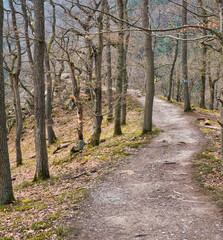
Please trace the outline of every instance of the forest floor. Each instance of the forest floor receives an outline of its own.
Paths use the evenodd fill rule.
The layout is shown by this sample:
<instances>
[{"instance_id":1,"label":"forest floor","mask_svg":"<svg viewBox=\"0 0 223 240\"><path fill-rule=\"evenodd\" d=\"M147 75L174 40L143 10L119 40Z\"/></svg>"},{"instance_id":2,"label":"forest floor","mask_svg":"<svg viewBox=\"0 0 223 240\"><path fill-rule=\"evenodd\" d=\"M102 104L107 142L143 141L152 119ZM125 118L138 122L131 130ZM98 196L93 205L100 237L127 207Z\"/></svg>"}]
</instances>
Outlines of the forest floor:
<instances>
[{"instance_id":1,"label":"forest floor","mask_svg":"<svg viewBox=\"0 0 223 240\"><path fill-rule=\"evenodd\" d=\"M92 240L128 240L132 239L165 240L190 240L194 239L205 240L223 240L223 224L221 208L218 208L212 197L222 205L222 179L220 175L220 157L219 128L216 122L217 114L211 114L207 111L199 111L195 113L184 113L180 107L169 103L159 98L155 98L154 111L154 123L156 127L163 130L158 137L149 142L147 146L138 152L114 171L108 175L94 187L87 199L83 204L78 218L66 218L67 226L76 226L76 231L65 239ZM196 119L203 117L212 119L213 128L204 127L204 122ZM143 98L138 96L138 101L143 102Z\"/></svg>"},{"instance_id":2,"label":"forest floor","mask_svg":"<svg viewBox=\"0 0 223 240\"><path fill-rule=\"evenodd\" d=\"M141 105L133 101L129 96L127 102L127 124L122 127L123 136L113 137L113 123L109 123L104 116L102 124L102 132L101 137L102 141L99 146L93 147L86 146L81 152L75 154L71 154L70 149L76 145L76 109L70 110L66 109L61 103L53 109L54 128L57 138L56 144L48 147L48 151L49 165L51 178L47 181L33 182L35 170L34 121L33 116L27 117L24 122L24 127L22 137L23 166L16 167L15 156L15 127L8 136L8 142L14 193L16 200L14 203L6 206L0 206L0 239L3 240L31 240L63 239L73 231L74 226L68 227L66 220L68 217L74 218L81 212L80 203L87 195L89 191L103 176L112 171L123 161L127 162L129 156L138 152L138 150L154 137L159 134L159 130L154 129L153 133L141 136L142 128L143 109ZM84 103L84 137L86 144L92 133L93 110L94 108L91 101L86 100ZM107 109L104 98L103 107L104 114L105 116Z\"/></svg>"}]
</instances>

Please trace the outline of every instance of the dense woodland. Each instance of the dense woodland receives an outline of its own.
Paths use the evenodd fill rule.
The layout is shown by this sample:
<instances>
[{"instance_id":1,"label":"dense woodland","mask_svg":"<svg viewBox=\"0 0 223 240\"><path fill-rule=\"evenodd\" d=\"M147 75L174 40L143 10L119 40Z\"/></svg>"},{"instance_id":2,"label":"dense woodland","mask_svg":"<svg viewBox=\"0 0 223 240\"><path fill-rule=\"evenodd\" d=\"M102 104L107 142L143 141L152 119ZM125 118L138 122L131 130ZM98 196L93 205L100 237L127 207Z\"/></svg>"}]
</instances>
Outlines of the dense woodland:
<instances>
[{"instance_id":1,"label":"dense woodland","mask_svg":"<svg viewBox=\"0 0 223 240\"><path fill-rule=\"evenodd\" d=\"M70 151L74 153L82 150L85 146L92 147L99 145L102 129L102 119L106 118L107 122L113 126L113 137L122 135L122 128L127 122L127 97L128 89L137 89L146 94L144 117L144 122L140 132L145 133L152 131L152 115L154 93L164 95L170 101L174 100L184 103L184 112L191 111L191 104L204 109L217 110L222 110L222 89L223 1L219 0L212 1L204 0L165 0L161 1L153 0L83 0L46 0L0 0L0 17L0 151L0 205L12 203L15 199L13 193L7 142L7 135L14 126L16 130L15 143L17 168L23 164L23 150L21 146L21 140L24 124L27 118L34 117L35 151L36 169L33 173L33 181L45 180L50 177L47 147L59 141L55 133L54 117L52 113L53 109L60 105L72 110L74 130L73 135L77 143ZM92 132L90 137L86 140L84 129L86 109L90 110L92 125ZM106 108L103 109L103 101L106 101ZM223 128L223 124L219 119L219 123Z\"/></svg>"}]
</instances>

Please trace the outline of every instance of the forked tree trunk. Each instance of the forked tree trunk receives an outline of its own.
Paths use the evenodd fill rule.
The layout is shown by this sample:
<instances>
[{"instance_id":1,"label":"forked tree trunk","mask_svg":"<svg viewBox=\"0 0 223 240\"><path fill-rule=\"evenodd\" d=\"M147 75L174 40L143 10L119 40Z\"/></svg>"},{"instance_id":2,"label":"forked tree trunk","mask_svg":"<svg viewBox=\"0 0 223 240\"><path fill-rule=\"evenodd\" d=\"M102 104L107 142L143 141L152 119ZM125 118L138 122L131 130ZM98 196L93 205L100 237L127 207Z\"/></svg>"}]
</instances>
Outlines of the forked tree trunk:
<instances>
[{"instance_id":1,"label":"forked tree trunk","mask_svg":"<svg viewBox=\"0 0 223 240\"><path fill-rule=\"evenodd\" d=\"M14 199L13 194L11 177L8 151L7 138L6 122L5 105L4 80L3 67L3 1L0 1L0 137L0 190L0 205L10 204Z\"/></svg>"},{"instance_id":2,"label":"forked tree trunk","mask_svg":"<svg viewBox=\"0 0 223 240\"><path fill-rule=\"evenodd\" d=\"M36 170L34 180L43 180L49 178L48 158L46 142L45 125L45 92L44 69L44 61L45 41L45 37L44 14L44 0L34 0L34 16L35 26L34 57L33 75L34 81L34 102L35 124L35 138L36 160Z\"/></svg>"},{"instance_id":3,"label":"forked tree trunk","mask_svg":"<svg viewBox=\"0 0 223 240\"><path fill-rule=\"evenodd\" d=\"M123 79L124 59L124 25L123 21L119 21L118 24L119 28L118 39L118 56L117 69L116 88L115 108L114 128L114 136L117 136L122 134L121 125L121 110L122 90ZM124 0L117 0L118 12L119 19L124 19Z\"/></svg>"},{"instance_id":4,"label":"forked tree trunk","mask_svg":"<svg viewBox=\"0 0 223 240\"><path fill-rule=\"evenodd\" d=\"M184 103L184 112L190 111L191 110L190 103L189 91L188 84L188 69L187 52L187 35L186 30L183 34L182 39L183 37L184 41L182 41L182 67L183 79ZM187 25L187 2L186 0L182 0L182 26Z\"/></svg>"},{"instance_id":5,"label":"forked tree trunk","mask_svg":"<svg viewBox=\"0 0 223 240\"><path fill-rule=\"evenodd\" d=\"M154 55L152 45L152 33L150 32L145 32L144 41L145 54L146 82L146 96L145 100L144 117L143 133L151 132L152 130L152 119L153 111L154 91ZM149 6L150 2L147 0L143 0L142 3L142 24L145 29L149 29L150 27Z\"/></svg>"}]
</instances>

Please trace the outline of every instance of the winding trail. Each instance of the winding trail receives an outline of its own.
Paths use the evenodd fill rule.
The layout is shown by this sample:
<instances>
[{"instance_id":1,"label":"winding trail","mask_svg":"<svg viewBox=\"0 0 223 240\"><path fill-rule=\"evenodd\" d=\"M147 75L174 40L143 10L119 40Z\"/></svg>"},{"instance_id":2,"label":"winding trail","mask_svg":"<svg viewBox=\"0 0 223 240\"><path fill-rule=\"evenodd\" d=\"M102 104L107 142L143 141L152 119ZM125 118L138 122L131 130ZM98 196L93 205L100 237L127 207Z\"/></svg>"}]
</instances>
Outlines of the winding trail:
<instances>
[{"instance_id":1,"label":"winding trail","mask_svg":"<svg viewBox=\"0 0 223 240\"><path fill-rule=\"evenodd\" d=\"M151 141L146 148L142 149L135 155L131 157L129 163L125 164L109 175L93 189L88 200L84 205L85 213L78 220L82 227L78 240L129 240L133 239L152 240L223 240L223 225L222 216L212 200L201 192L200 188L196 182L194 182L192 172L192 163L193 155L200 150L204 142L204 137L201 132L190 123L194 118L187 114L183 114L181 109L160 99L155 98L154 109L154 122L156 127L165 130L159 136ZM139 101L145 101L142 97ZM72 235L69 239L75 239Z\"/></svg>"}]
</instances>

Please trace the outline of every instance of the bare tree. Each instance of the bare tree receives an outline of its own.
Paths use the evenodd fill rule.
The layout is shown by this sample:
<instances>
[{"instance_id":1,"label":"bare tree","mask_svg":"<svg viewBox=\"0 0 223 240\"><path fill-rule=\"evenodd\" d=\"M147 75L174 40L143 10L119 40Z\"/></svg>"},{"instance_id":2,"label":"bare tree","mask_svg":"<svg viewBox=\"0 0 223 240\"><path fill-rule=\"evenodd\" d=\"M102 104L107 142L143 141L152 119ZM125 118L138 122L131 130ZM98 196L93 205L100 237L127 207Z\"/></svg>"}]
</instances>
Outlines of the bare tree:
<instances>
[{"instance_id":1,"label":"bare tree","mask_svg":"<svg viewBox=\"0 0 223 240\"><path fill-rule=\"evenodd\" d=\"M178 53L179 40L177 38L176 42L174 55L173 62L171 68L169 80L169 93L167 99L169 101L171 100L172 90L173 80L173 76L176 63L177 59Z\"/></svg>"},{"instance_id":2,"label":"bare tree","mask_svg":"<svg viewBox=\"0 0 223 240\"><path fill-rule=\"evenodd\" d=\"M146 78L146 96L145 100L144 117L143 133L146 133L152 131L152 120L153 110L154 90L154 55L152 45L152 33L150 32L145 32L144 37L145 58ZM150 28L149 3L150 4L148 0L142 0L142 22L143 28L148 29Z\"/></svg>"},{"instance_id":3,"label":"bare tree","mask_svg":"<svg viewBox=\"0 0 223 240\"><path fill-rule=\"evenodd\" d=\"M45 125L45 92L44 69L44 62L45 40L45 30L44 7L44 0L34 0L34 21L35 19L34 27L35 31L34 50L34 64L33 68L34 88L34 96L35 118L35 137L36 159L36 170L34 180L43 180L49 178L48 158L46 142Z\"/></svg>"},{"instance_id":4,"label":"bare tree","mask_svg":"<svg viewBox=\"0 0 223 240\"><path fill-rule=\"evenodd\" d=\"M123 77L124 71L123 73L124 67L124 21L123 23L124 17L124 4L125 0L116 0L116 1L118 8L118 16L121 21L118 21L119 32L118 35L118 52L117 71L118 71L116 81L116 102L115 109L114 128L114 136L117 136L122 134L121 125L121 109L122 91Z\"/></svg>"},{"instance_id":5,"label":"bare tree","mask_svg":"<svg viewBox=\"0 0 223 240\"><path fill-rule=\"evenodd\" d=\"M187 34L185 30L182 35L182 39L183 37L184 41L182 41L182 69L183 77L184 95L184 111L186 112L191 110L190 103L189 91L188 86L188 62L187 58L188 50L188 44L186 40L187 40ZM182 24L183 26L187 25L187 2L186 0L182 0Z\"/></svg>"},{"instance_id":6,"label":"bare tree","mask_svg":"<svg viewBox=\"0 0 223 240\"><path fill-rule=\"evenodd\" d=\"M90 143L92 146L99 145L100 138L101 132L101 125L103 117L102 116L102 78L101 74L102 68L102 61L103 41L103 32L102 34L103 28L103 15L104 14L100 13L97 20L98 22L98 45L97 50L96 48L94 52L95 60L95 68L96 78L95 99L95 113L93 125L93 131L90 139ZM104 9L104 0L103 0L102 5L102 12Z\"/></svg>"},{"instance_id":7,"label":"bare tree","mask_svg":"<svg viewBox=\"0 0 223 240\"><path fill-rule=\"evenodd\" d=\"M3 1L0 1L0 137L0 190L0 205L8 204L12 202L14 199L13 194L11 177L8 151L7 138L6 124L5 103L4 83L3 62Z\"/></svg>"},{"instance_id":8,"label":"bare tree","mask_svg":"<svg viewBox=\"0 0 223 240\"><path fill-rule=\"evenodd\" d=\"M16 41L16 48L15 52L13 51L12 50L12 46L7 37L7 41L10 55L12 56L11 67L8 64L6 60L5 63L6 69L9 73L11 85L11 86L13 93L16 121L16 138L15 142L16 152L16 165L18 166L22 165L22 161L21 140L22 128L23 124L22 113L20 97L19 86L19 77L21 72L22 62L22 57L20 41L19 35L19 31L17 27L17 23L16 14L13 2L12 0L9 0L9 4L11 11L12 23L15 41Z\"/></svg>"},{"instance_id":9,"label":"bare tree","mask_svg":"<svg viewBox=\"0 0 223 240\"><path fill-rule=\"evenodd\" d=\"M45 58L46 78L46 120L47 126L48 140L48 144L50 145L56 142L56 137L55 133L53 129L52 108L52 97L53 93L52 88L52 80L50 62L50 53L52 45L55 39L56 33L56 13L55 6L52 0L50 0L50 3L53 9L53 15L52 20L53 18L52 25L52 35L49 42L47 44L46 42L45 53Z\"/></svg>"}]
</instances>

